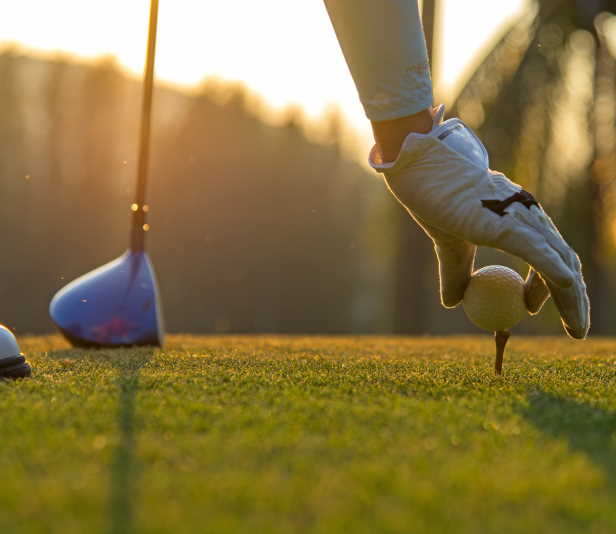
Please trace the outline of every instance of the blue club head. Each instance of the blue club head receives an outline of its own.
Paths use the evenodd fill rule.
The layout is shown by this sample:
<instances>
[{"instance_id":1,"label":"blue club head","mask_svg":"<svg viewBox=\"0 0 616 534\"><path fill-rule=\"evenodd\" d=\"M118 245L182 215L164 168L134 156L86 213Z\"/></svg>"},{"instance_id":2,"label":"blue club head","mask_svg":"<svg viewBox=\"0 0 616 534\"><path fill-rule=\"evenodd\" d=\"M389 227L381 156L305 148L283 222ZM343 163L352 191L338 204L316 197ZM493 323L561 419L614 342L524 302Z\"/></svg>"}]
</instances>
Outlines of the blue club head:
<instances>
[{"instance_id":1,"label":"blue club head","mask_svg":"<svg viewBox=\"0 0 616 534\"><path fill-rule=\"evenodd\" d=\"M76 279L57 292L50 303L49 312L53 321L62 333L73 345L83 347L116 347L142 345L163 346L164 330L158 288L152 265L146 252L129 250L118 258Z\"/></svg>"}]
</instances>

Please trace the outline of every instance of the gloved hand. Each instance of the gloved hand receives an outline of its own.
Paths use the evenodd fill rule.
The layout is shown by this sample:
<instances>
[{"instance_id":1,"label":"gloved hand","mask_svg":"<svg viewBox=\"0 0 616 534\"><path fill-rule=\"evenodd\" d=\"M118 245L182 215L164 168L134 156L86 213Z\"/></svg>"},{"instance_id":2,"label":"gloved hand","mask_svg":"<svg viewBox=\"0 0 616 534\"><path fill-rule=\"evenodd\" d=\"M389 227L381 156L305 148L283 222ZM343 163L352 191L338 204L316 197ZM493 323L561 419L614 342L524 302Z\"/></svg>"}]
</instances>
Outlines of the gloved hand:
<instances>
[{"instance_id":1,"label":"gloved hand","mask_svg":"<svg viewBox=\"0 0 616 534\"><path fill-rule=\"evenodd\" d=\"M486 149L471 129L458 119L441 120L445 110L442 106L436 111L432 130L427 134L411 133L406 137L396 161L389 163L380 163L376 149L370 153L370 163L375 170L383 172L390 190L433 241L438 259L442 304L448 307L456 306L462 299L471 274L477 245L497 248L521 258L531 266L525 288L527 307L531 313L537 313L550 293L558 307L565 330L573 338L585 338L590 325L589 302L578 256L567 244L542 208L529 193L500 173L490 170Z\"/></svg>"}]
</instances>

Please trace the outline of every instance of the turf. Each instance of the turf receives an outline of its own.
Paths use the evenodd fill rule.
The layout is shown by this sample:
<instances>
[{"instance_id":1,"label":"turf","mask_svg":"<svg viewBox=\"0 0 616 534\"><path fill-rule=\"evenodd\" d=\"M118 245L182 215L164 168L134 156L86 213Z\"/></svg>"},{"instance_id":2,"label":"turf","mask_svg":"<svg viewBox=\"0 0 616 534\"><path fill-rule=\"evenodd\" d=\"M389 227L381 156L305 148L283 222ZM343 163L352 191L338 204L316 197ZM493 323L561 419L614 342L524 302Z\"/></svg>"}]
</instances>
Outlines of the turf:
<instances>
[{"instance_id":1,"label":"turf","mask_svg":"<svg viewBox=\"0 0 616 534\"><path fill-rule=\"evenodd\" d=\"M493 346L490 337L417 338L213 337L174 336L165 350L135 349L88 351L70 349L57 337L19 339L35 371L31 380L0 383L0 533L326 533L616 533L616 340L604 339L576 342L561 338L511 338L502 378L493 376Z\"/></svg>"}]
</instances>

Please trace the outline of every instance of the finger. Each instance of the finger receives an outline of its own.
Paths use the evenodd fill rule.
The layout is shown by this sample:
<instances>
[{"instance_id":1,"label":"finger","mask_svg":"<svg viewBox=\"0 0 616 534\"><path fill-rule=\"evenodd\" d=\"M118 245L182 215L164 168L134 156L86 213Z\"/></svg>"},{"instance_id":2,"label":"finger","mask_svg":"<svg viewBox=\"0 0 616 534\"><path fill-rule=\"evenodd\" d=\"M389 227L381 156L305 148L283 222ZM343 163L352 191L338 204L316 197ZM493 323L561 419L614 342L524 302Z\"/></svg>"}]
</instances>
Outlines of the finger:
<instances>
[{"instance_id":1,"label":"finger","mask_svg":"<svg viewBox=\"0 0 616 534\"><path fill-rule=\"evenodd\" d=\"M550 296L550 290L538 273L531 267L528 272L524 286L524 296L527 309L531 315L537 314L541 309Z\"/></svg>"},{"instance_id":2,"label":"finger","mask_svg":"<svg viewBox=\"0 0 616 534\"><path fill-rule=\"evenodd\" d=\"M564 329L572 338L581 339L586 337L590 327L590 305L583 276L581 263L576 253L565 241L547 214L541 208L533 207L529 210L517 213L518 218L522 218L531 226L544 236L547 244L560 256L562 260L569 268L573 275L573 283L567 287L553 283L554 281L546 280L548 286L555 303L560 313Z\"/></svg>"},{"instance_id":3,"label":"finger","mask_svg":"<svg viewBox=\"0 0 616 534\"><path fill-rule=\"evenodd\" d=\"M577 255L573 249L566 242L551 219L543 209L539 207L534 206L527 211L516 214L523 217L525 222L533 227L536 231L542 235L546 241L560 256L574 274L581 273L581 264Z\"/></svg>"},{"instance_id":4,"label":"finger","mask_svg":"<svg viewBox=\"0 0 616 534\"><path fill-rule=\"evenodd\" d=\"M576 275L576 279L570 288L563 288L554 286L548 282L553 299L559 310L563 326L568 334L572 337L578 339L584 339L588 333L590 326L590 304L579 258L572 249L568 248L570 264Z\"/></svg>"},{"instance_id":5,"label":"finger","mask_svg":"<svg viewBox=\"0 0 616 534\"><path fill-rule=\"evenodd\" d=\"M499 244L503 250L521 258L541 274L543 278L547 279L557 286L565 288L571 286L575 280L576 276L564 261L560 254L549 245L541 234L529 226L518 226L509 233Z\"/></svg>"},{"instance_id":6,"label":"finger","mask_svg":"<svg viewBox=\"0 0 616 534\"><path fill-rule=\"evenodd\" d=\"M582 339L587 336L590 326L590 305L586 291L586 287L582 279L580 284L575 284L568 288L563 288L556 286L548 281L547 284L550 289L552 297L560 313L564 329L571 338Z\"/></svg>"}]
</instances>

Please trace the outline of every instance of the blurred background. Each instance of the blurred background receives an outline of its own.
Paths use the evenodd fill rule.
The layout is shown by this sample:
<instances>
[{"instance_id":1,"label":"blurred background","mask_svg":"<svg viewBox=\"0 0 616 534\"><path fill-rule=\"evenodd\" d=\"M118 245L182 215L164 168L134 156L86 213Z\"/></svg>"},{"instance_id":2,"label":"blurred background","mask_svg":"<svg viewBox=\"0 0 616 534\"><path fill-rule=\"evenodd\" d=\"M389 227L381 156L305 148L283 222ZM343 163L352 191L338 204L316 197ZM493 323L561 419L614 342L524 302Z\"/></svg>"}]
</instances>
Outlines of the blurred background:
<instances>
[{"instance_id":1,"label":"blurred background","mask_svg":"<svg viewBox=\"0 0 616 534\"><path fill-rule=\"evenodd\" d=\"M175 332L389 333L430 334L476 332L460 311L440 308L432 245L388 194L381 179L364 163L370 146L369 128L322 2L287 2L280 0L207 2L161 1L151 165L149 250L159 279L168 331ZM4 235L0 267L0 320L22 334L53 331L46 309L53 294L70 280L120 255L126 248L136 166L141 87L149 5L147 0L94 2L72 1L0 0L0 224ZM424 27L432 53L435 99L476 129L490 151L491 165L536 194L583 260L594 312L592 334L616 334L616 320L611 304L616 295L616 0L423 0ZM518 332L548 334L562 332L552 303L536 319L524 321ZM504 263L525 275L526 266L496 251L481 250L477 264Z\"/></svg>"}]
</instances>

